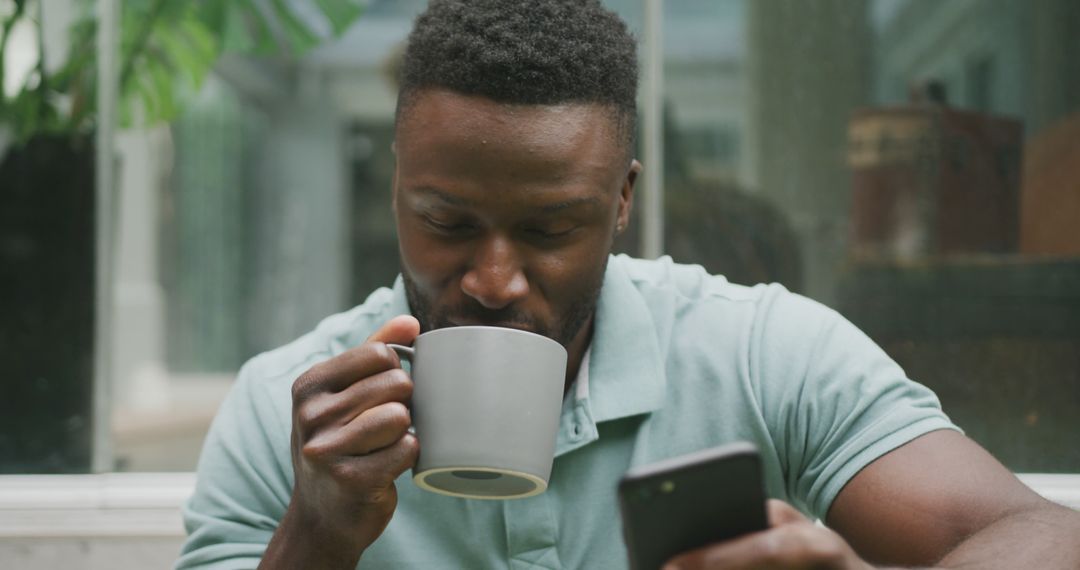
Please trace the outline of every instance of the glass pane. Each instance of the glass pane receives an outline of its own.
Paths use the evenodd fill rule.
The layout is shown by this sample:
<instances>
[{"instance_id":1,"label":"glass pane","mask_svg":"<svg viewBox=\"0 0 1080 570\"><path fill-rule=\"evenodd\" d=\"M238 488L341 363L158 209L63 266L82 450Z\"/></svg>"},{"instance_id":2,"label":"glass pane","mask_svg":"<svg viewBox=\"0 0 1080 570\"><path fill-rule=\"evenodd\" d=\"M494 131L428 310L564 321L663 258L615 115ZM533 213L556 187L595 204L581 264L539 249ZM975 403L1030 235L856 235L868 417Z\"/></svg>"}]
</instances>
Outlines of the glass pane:
<instances>
[{"instance_id":1,"label":"glass pane","mask_svg":"<svg viewBox=\"0 0 1080 570\"><path fill-rule=\"evenodd\" d=\"M1016 471L1080 471L1080 449L1073 442L1080 426L1080 242L1076 223L1080 212L1080 4L1066 0L1026 3L993 1L959 3L894 0L702 1L665 2L666 248L676 260L697 263L738 283L776 281L838 309L874 338L916 379L936 389L948 414L969 434Z\"/></svg>"}]
</instances>

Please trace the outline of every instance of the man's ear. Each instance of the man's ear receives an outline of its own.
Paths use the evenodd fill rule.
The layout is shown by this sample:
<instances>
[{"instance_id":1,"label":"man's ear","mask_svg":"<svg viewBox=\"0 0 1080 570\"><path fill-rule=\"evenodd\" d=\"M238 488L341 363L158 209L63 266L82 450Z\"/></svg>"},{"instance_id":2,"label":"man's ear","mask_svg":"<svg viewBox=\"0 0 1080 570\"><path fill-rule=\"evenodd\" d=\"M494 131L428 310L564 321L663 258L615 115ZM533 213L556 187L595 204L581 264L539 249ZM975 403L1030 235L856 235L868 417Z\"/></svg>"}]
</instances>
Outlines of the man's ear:
<instances>
[{"instance_id":1,"label":"man's ear","mask_svg":"<svg viewBox=\"0 0 1080 570\"><path fill-rule=\"evenodd\" d=\"M396 218L397 210L398 178L398 164L396 152L396 141L391 143L391 151L393 156L394 164L391 189L392 195L392 203L391 201L392 210Z\"/></svg>"},{"instance_id":2,"label":"man's ear","mask_svg":"<svg viewBox=\"0 0 1080 570\"><path fill-rule=\"evenodd\" d=\"M627 172L620 191L618 212L616 223L616 234L621 234L628 227L632 210L635 185L642 169L641 163L637 160L633 158Z\"/></svg>"}]
</instances>

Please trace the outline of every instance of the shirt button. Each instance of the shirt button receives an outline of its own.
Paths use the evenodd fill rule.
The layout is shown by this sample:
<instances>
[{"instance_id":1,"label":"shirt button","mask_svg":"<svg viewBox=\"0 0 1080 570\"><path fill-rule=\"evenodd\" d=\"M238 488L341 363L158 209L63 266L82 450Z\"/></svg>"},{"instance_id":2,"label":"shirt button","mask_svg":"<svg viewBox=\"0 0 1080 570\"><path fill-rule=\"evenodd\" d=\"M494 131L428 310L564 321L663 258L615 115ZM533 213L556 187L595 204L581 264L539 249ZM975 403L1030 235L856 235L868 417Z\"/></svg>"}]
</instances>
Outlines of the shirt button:
<instances>
[{"instance_id":1,"label":"shirt button","mask_svg":"<svg viewBox=\"0 0 1080 570\"><path fill-rule=\"evenodd\" d=\"M574 440L580 439L582 434L582 429L580 424L575 423L571 427L571 435Z\"/></svg>"}]
</instances>

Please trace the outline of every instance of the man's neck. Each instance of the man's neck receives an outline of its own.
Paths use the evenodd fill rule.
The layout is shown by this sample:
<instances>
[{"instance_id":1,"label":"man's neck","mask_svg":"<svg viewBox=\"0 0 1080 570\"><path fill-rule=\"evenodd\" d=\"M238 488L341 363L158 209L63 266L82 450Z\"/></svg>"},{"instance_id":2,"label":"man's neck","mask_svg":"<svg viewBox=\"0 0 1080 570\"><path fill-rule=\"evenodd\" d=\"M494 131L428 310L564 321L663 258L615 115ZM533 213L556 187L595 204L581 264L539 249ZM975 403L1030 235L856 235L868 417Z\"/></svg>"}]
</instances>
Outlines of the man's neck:
<instances>
[{"instance_id":1,"label":"man's neck","mask_svg":"<svg viewBox=\"0 0 1080 570\"><path fill-rule=\"evenodd\" d=\"M588 321L581 328L575 337L567 347L567 367L564 386L564 396L570 389L579 372L579 369L585 353L590 344L593 333L593 327L594 319L591 315Z\"/></svg>"}]
</instances>

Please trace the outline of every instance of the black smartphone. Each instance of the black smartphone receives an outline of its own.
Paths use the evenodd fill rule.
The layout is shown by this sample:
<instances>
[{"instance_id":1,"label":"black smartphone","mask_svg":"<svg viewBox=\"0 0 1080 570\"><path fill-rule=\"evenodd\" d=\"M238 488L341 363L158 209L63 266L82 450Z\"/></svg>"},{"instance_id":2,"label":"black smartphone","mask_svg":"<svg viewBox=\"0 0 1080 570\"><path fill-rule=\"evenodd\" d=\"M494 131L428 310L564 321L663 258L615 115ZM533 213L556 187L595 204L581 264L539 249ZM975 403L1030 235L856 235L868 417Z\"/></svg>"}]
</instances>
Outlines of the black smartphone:
<instances>
[{"instance_id":1,"label":"black smartphone","mask_svg":"<svg viewBox=\"0 0 1080 570\"><path fill-rule=\"evenodd\" d=\"M710 544L767 528L765 497L761 463L756 447L750 443L738 442L630 469L620 481L618 489L624 536L632 570L656 570L675 555Z\"/></svg>"}]
</instances>

